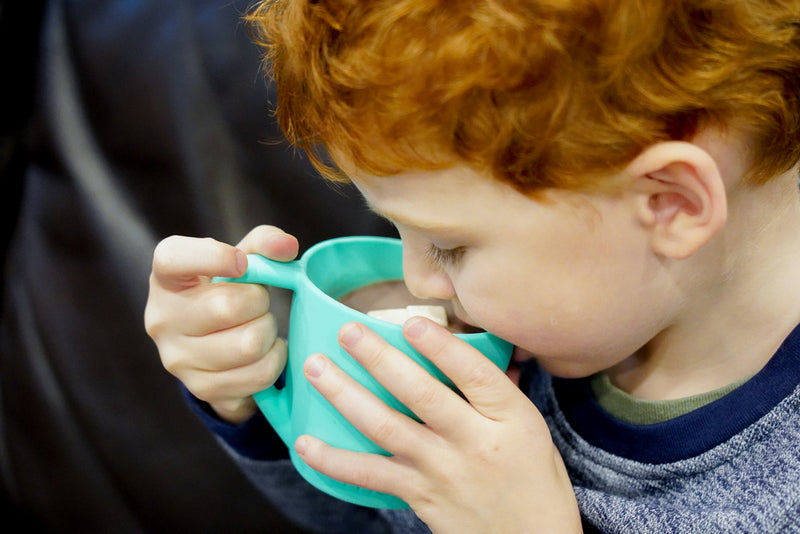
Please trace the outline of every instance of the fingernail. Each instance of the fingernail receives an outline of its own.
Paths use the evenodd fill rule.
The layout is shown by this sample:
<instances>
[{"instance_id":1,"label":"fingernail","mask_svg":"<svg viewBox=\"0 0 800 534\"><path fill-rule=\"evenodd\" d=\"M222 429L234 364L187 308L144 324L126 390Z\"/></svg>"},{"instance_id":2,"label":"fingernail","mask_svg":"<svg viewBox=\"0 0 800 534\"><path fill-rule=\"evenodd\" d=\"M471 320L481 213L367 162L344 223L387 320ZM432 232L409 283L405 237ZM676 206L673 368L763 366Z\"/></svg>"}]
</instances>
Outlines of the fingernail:
<instances>
[{"instance_id":1,"label":"fingernail","mask_svg":"<svg viewBox=\"0 0 800 534\"><path fill-rule=\"evenodd\" d=\"M306 374L313 377L319 377L323 372L326 366L325 359L321 355L317 354L313 354L308 357L305 363L304 368Z\"/></svg>"},{"instance_id":2,"label":"fingernail","mask_svg":"<svg viewBox=\"0 0 800 534\"><path fill-rule=\"evenodd\" d=\"M363 336L363 333L360 326L354 323L350 323L343 326L340 331L340 340L343 345L351 347L357 344Z\"/></svg>"},{"instance_id":3,"label":"fingernail","mask_svg":"<svg viewBox=\"0 0 800 534\"><path fill-rule=\"evenodd\" d=\"M418 338L426 331L427 327L427 321L423 319L419 318L411 318L406 324L405 330L407 334L411 337Z\"/></svg>"},{"instance_id":4,"label":"fingernail","mask_svg":"<svg viewBox=\"0 0 800 534\"><path fill-rule=\"evenodd\" d=\"M246 271L247 267L247 260L246 256L242 251L237 249L235 252L236 260L237 272L242 274Z\"/></svg>"},{"instance_id":5,"label":"fingernail","mask_svg":"<svg viewBox=\"0 0 800 534\"><path fill-rule=\"evenodd\" d=\"M305 436L301 436L296 440L295 445L295 449L297 453L301 455L305 454L308 449L308 441Z\"/></svg>"}]
</instances>

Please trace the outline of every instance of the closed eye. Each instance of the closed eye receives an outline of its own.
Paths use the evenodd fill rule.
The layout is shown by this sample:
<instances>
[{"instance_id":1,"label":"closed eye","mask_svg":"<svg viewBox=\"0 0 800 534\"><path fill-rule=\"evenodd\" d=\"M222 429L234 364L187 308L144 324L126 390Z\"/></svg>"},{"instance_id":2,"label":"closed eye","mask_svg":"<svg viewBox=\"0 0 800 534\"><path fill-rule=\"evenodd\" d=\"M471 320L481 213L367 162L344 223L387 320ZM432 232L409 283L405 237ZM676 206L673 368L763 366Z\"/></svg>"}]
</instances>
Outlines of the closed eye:
<instances>
[{"instance_id":1,"label":"closed eye","mask_svg":"<svg viewBox=\"0 0 800 534\"><path fill-rule=\"evenodd\" d=\"M439 268L443 268L457 265L461 259L465 251L465 247L457 247L450 249L443 249L438 247L433 244L429 244L426 251L426 255L431 263Z\"/></svg>"}]
</instances>

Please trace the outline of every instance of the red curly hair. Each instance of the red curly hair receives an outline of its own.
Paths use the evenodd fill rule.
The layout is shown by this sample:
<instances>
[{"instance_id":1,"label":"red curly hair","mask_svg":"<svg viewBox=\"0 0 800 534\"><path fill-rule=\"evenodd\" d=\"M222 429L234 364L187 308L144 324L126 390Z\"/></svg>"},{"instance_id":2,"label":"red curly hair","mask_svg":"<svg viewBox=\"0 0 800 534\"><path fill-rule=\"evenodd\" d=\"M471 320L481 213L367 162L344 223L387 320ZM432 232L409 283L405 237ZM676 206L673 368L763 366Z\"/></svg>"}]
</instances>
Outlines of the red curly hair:
<instances>
[{"instance_id":1,"label":"red curly hair","mask_svg":"<svg viewBox=\"0 0 800 534\"><path fill-rule=\"evenodd\" d=\"M750 135L751 182L762 183L800 161L800 0L267 0L259 2L246 18L257 43L265 48L264 63L278 86L277 119L290 142L308 151L319 170L330 179L343 180L344 176L325 164L320 147L325 145L362 170L375 175L389 175L410 169L433 170L464 162L528 193L548 187L571 188L592 187L601 176L622 168L648 145L664 140L688 140L707 124Z\"/></svg>"}]
</instances>

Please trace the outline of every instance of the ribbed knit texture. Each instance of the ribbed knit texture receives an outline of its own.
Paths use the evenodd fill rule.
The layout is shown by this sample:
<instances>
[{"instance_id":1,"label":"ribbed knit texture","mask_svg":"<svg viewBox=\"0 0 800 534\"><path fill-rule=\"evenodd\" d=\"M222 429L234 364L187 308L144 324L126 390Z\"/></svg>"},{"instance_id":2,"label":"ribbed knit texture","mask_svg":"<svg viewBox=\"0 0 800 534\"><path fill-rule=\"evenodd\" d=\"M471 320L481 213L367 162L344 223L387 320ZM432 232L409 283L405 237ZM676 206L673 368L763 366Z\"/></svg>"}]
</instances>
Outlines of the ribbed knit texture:
<instances>
[{"instance_id":1,"label":"ribbed knit texture","mask_svg":"<svg viewBox=\"0 0 800 534\"><path fill-rule=\"evenodd\" d=\"M602 372L593 376L590 381L592 394L603 409L616 418L635 424L650 424L666 421L686 414L721 398L743 384L746 380L742 380L712 391L688 397L661 401L642 399L632 396L613 385L606 373Z\"/></svg>"},{"instance_id":2,"label":"ribbed knit texture","mask_svg":"<svg viewBox=\"0 0 800 534\"><path fill-rule=\"evenodd\" d=\"M603 409L591 394L590 379L571 380L555 379L530 362L524 365L521 386L545 416L572 479L586 531L614 533L800 533L800 333L796 329L762 371L724 396L676 418L658 423L636 425L616 418ZM320 532L399 533L418 534L429 530L410 510L376 510L357 507L325 495L304 482L287 460L266 460L262 453L251 459L241 454L244 450L251 454L255 446L242 434L257 427L243 424L237 432L217 430L223 445L253 483L270 499L299 523ZM275 451L275 443L262 443L263 448ZM210 414L198 409L198 415L206 419ZM257 431L258 439L264 440L263 431Z\"/></svg>"}]
</instances>

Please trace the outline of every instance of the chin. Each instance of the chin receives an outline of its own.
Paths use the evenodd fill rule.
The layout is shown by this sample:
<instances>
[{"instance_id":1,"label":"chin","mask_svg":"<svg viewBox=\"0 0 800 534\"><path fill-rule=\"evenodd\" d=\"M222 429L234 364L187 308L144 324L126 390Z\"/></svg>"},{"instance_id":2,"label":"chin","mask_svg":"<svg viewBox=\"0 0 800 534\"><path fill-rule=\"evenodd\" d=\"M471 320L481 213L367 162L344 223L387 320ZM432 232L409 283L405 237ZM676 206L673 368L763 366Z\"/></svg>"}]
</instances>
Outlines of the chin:
<instances>
[{"instance_id":1,"label":"chin","mask_svg":"<svg viewBox=\"0 0 800 534\"><path fill-rule=\"evenodd\" d=\"M536 361L539 366L550 374L557 377L570 379L587 377L601 370L597 365L587 365L586 361L581 359L569 360L562 358L540 356L519 346L515 346L512 358L516 362L524 362L532 359Z\"/></svg>"},{"instance_id":2,"label":"chin","mask_svg":"<svg viewBox=\"0 0 800 534\"><path fill-rule=\"evenodd\" d=\"M553 376L566 379L574 379L588 377L602 370L595 365L588 365L582 362L574 362L542 358L536 357L539 366Z\"/></svg>"}]
</instances>

